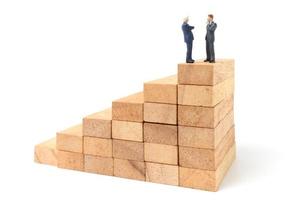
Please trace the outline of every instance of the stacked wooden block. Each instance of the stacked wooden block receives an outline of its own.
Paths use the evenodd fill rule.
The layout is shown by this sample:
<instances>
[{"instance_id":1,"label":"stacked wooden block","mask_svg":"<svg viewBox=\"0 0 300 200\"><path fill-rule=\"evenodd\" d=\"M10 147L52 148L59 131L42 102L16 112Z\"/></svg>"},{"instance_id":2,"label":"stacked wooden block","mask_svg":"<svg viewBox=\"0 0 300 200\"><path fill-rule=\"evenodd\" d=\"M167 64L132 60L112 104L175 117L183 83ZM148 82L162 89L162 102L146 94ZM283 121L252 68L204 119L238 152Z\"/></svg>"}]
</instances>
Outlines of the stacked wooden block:
<instances>
[{"instance_id":1,"label":"stacked wooden block","mask_svg":"<svg viewBox=\"0 0 300 200\"><path fill-rule=\"evenodd\" d=\"M84 117L82 123L63 131L58 132L56 138L37 145L35 149L35 158L36 162L53 165L63 168L158 183L215 191L217 190L225 174L228 170L235 157L234 123L233 112L234 76L234 60L220 60L215 64L199 62L192 64L178 64L178 75L171 76L157 80L144 83L144 91L112 102L112 108Z\"/></svg>"}]
</instances>

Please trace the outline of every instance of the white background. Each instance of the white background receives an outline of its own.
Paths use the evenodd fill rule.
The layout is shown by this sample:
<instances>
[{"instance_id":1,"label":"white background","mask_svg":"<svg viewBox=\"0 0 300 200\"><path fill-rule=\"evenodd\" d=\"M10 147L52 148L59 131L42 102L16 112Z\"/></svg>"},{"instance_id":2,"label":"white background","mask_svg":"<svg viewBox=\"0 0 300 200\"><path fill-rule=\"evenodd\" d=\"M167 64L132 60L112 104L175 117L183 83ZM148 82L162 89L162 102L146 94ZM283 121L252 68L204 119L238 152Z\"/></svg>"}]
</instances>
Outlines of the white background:
<instances>
[{"instance_id":1,"label":"white background","mask_svg":"<svg viewBox=\"0 0 300 200\"><path fill-rule=\"evenodd\" d=\"M82 1L74 0L0 0L0 7L0 155L0 199L153 199L251 199L256 198L279 199L299 199L300 162L299 157L300 150L299 107L300 98L299 23L300 18L298 0L275 1L252 0L248 1L219 0L202 1L151 0L147 1L137 0ZM59 169L33 163L33 149L35 144L54 136L57 131L80 122L82 117L110 106L113 100L143 89L143 82L176 73L177 63L185 60L185 46L181 29L182 18L189 14L191 25L195 25L194 59L204 58L205 52L204 38L206 17L208 13L213 13L218 26L216 33L216 56L220 58L236 58L235 121L236 122L237 160L226 177L219 192L215 193L129 180Z\"/></svg>"}]
</instances>

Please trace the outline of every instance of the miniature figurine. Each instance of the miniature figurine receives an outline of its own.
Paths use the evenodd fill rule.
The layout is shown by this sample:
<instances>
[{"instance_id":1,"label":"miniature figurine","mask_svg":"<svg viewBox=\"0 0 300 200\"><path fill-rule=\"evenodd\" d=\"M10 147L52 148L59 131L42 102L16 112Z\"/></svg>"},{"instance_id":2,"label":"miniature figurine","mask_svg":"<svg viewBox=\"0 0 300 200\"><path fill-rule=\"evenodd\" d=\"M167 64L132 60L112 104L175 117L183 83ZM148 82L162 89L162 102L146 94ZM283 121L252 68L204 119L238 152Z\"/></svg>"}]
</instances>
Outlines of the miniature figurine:
<instances>
[{"instance_id":1,"label":"miniature figurine","mask_svg":"<svg viewBox=\"0 0 300 200\"><path fill-rule=\"evenodd\" d=\"M194 28L194 26L190 26L188 23L189 19L187 16L185 19L184 17L184 21L182 25L182 29L184 36L184 42L186 43L187 47L186 59L186 63L194 63L194 60L192 58L192 53L193 43L194 37L192 31Z\"/></svg>"},{"instance_id":2,"label":"miniature figurine","mask_svg":"<svg viewBox=\"0 0 300 200\"><path fill-rule=\"evenodd\" d=\"M217 27L217 25L213 20L214 16L211 14L208 15L207 24L207 28L206 26L207 31L205 39L206 41L206 55L207 55L205 60L203 61L206 62L215 63L215 57L214 46L214 42L215 38L214 33Z\"/></svg>"}]
</instances>

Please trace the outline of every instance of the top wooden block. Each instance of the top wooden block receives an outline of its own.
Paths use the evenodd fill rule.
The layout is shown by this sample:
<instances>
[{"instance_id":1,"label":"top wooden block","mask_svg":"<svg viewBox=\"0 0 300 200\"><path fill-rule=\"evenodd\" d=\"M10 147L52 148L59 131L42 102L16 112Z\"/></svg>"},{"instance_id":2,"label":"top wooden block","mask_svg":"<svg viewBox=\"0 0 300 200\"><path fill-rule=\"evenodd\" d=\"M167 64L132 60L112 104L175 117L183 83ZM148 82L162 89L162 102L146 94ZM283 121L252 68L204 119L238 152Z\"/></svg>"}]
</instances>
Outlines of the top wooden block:
<instances>
[{"instance_id":1,"label":"top wooden block","mask_svg":"<svg viewBox=\"0 0 300 200\"><path fill-rule=\"evenodd\" d=\"M214 85L234 76L234 60L232 59L220 59L213 63L209 63L201 61L198 61L194 63L188 63L178 64L178 82L179 84L194 85Z\"/></svg>"},{"instance_id":2,"label":"top wooden block","mask_svg":"<svg viewBox=\"0 0 300 200\"><path fill-rule=\"evenodd\" d=\"M178 104L177 103L177 83L178 83L177 79L177 75L174 75L152 81L144 83L144 98L145 102L160 103Z\"/></svg>"},{"instance_id":3,"label":"top wooden block","mask_svg":"<svg viewBox=\"0 0 300 200\"><path fill-rule=\"evenodd\" d=\"M112 118L113 120L130 121L139 122L143 122L143 109L144 97L143 92L141 92L113 101L112 104Z\"/></svg>"},{"instance_id":4,"label":"top wooden block","mask_svg":"<svg viewBox=\"0 0 300 200\"><path fill-rule=\"evenodd\" d=\"M83 120L83 135L86 136L96 137L105 138L111 138L112 134L112 112L111 108L104 110L90 115L85 117Z\"/></svg>"},{"instance_id":5,"label":"top wooden block","mask_svg":"<svg viewBox=\"0 0 300 200\"><path fill-rule=\"evenodd\" d=\"M81 153L83 152L83 139L82 126L80 123L79 125L73 126L65 130L61 131L57 133L56 142L56 144L57 150L61 150L65 151Z\"/></svg>"}]
</instances>

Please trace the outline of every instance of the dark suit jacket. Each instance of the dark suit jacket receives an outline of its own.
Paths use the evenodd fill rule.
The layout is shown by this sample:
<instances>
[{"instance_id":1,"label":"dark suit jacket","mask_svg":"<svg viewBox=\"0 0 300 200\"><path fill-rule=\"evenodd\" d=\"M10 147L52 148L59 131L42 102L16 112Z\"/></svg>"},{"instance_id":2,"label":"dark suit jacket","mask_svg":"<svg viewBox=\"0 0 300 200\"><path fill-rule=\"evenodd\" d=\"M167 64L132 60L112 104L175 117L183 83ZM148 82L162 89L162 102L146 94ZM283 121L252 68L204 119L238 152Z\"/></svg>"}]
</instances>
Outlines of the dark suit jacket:
<instances>
[{"instance_id":1,"label":"dark suit jacket","mask_svg":"<svg viewBox=\"0 0 300 200\"><path fill-rule=\"evenodd\" d=\"M189 25L190 24L184 23L183 22L182 29L184 36L184 41L187 43L192 43L192 42L194 39L193 32L192 34L192 29L194 29L194 27Z\"/></svg>"},{"instance_id":2,"label":"dark suit jacket","mask_svg":"<svg viewBox=\"0 0 300 200\"><path fill-rule=\"evenodd\" d=\"M217 27L217 24L215 22L211 22L213 23L207 25L206 30L207 28L207 31L205 39L210 42L214 42L215 38L215 37L214 33Z\"/></svg>"}]
</instances>

